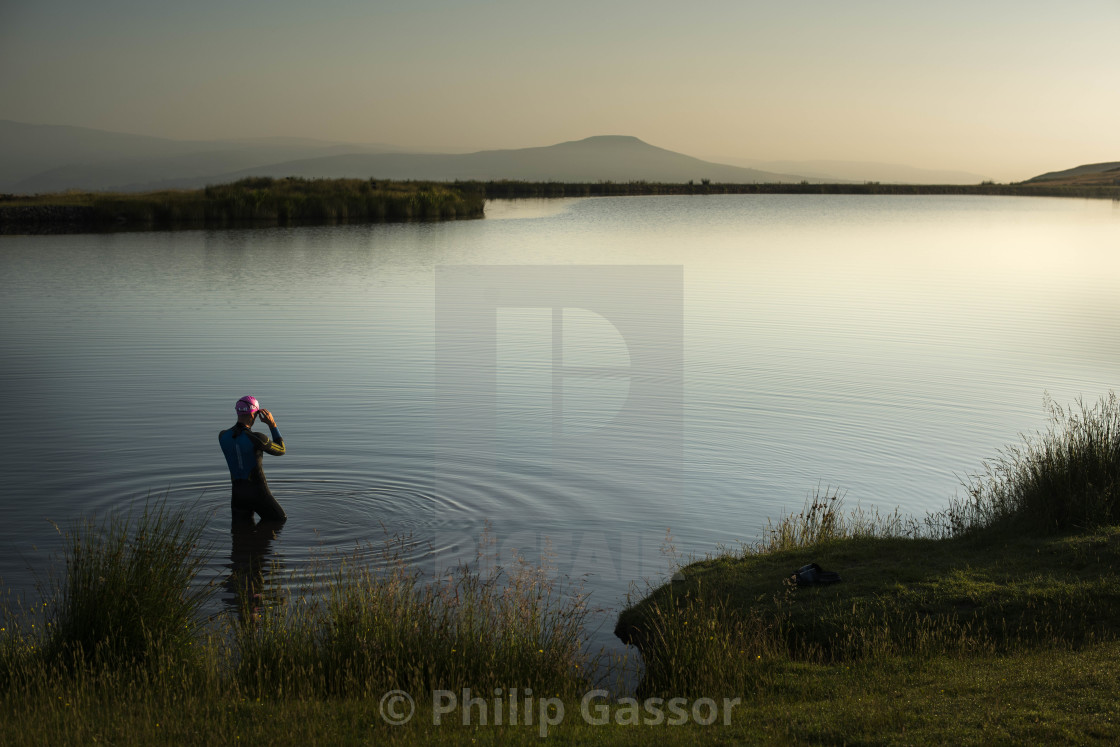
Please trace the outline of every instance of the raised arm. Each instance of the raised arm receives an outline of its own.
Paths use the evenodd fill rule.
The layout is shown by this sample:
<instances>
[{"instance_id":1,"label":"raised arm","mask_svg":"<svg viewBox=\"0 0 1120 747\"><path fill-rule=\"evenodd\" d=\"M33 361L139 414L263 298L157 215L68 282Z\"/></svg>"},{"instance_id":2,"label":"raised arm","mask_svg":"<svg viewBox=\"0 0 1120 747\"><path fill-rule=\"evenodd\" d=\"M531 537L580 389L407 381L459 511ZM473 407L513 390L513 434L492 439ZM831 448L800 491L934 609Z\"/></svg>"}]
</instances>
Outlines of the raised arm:
<instances>
[{"instance_id":1,"label":"raised arm","mask_svg":"<svg viewBox=\"0 0 1120 747\"><path fill-rule=\"evenodd\" d=\"M285 448L282 436L277 427L274 416L268 410L260 409L258 416L269 428L271 435L271 440L259 436L258 444L260 449L266 453L279 456L285 454Z\"/></svg>"}]
</instances>

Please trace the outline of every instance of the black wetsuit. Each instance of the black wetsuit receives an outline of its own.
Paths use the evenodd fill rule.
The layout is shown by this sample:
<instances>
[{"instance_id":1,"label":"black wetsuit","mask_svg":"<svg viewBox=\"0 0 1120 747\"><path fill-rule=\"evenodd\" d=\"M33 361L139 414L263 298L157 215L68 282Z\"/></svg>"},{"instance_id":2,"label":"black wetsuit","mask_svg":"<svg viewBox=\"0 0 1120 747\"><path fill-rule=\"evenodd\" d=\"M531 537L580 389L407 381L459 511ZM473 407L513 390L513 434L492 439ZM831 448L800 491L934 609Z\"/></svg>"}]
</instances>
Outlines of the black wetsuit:
<instances>
[{"instance_id":1,"label":"black wetsuit","mask_svg":"<svg viewBox=\"0 0 1120 747\"><path fill-rule=\"evenodd\" d=\"M232 482L231 507L234 519L252 519L254 512L265 520L282 520L286 518L285 512L271 493L262 469L263 454L282 455L286 452L283 439L277 428L270 426L272 440L239 423L219 433L219 442L228 464Z\"/></svg>"}]
</instances>

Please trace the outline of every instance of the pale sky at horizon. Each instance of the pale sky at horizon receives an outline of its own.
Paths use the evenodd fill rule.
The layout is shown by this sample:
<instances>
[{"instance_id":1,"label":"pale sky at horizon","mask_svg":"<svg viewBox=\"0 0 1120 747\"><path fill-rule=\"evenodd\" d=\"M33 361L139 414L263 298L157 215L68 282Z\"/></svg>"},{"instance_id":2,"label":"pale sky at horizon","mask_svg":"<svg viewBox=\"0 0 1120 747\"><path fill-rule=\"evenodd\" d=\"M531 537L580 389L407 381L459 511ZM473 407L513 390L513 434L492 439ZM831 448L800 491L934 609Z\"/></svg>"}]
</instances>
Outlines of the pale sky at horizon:
<instances>
[{"instance_id":1,"label":"pale sky at horizon","mask_svg":"<svg viewBox=\"0 0 1120 747\"><path fill-rule=\"evenodd\" d=\"M734 1L458 2L439 0L392 2L262 0L173 2L166 0L0 0L0 119L78 126L183 139L288 136L430 148L478 149L540 146L602 134L634 135L653 145L712 160L860 160L969 171L1007 182L1085 163L1120 160L1120 0L1021 1L981 0L915 4L881 1L759 3Z\"/></svg>"}]
</instances>

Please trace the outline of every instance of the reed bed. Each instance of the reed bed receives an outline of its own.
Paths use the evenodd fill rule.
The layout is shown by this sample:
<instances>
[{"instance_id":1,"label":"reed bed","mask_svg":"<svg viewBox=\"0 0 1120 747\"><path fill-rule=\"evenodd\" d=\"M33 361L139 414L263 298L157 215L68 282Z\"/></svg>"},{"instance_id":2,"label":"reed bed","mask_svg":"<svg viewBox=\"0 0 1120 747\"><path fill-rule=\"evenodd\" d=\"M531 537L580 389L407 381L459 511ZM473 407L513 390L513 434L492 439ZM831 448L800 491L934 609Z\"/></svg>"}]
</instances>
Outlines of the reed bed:
<instances>
[{"instance_id":1,"label":"reed bed","mask_svg":"<svg viewBox=\"0 0 1120 747\"><path fill-rule=\"evenodd\" d=\"M399 182L371 179L318 179L254 177L223 185L213 185L201 190L172 190L148 193L107 193L71 192L27 197L12 195L0 195L0 229L9 231L90 228L108 230L236 227L450 220L482 217L485 198L481 190L432 182Z\"/></svg>"},{"instance_id":2,"label":"reed bed","mask_svg":"<svg viewBox=\"0 0 1120 747\"><path fill-rule=\"evenodd\" d=\"M547 568L517 558L507 566L461 565L436 578L427 578L404 563L383 558L375 571L366 563L344 562L332 572L325 598L297 593L288 603L241 616L244 622L235 628L234 648L238 664L235 674L242 688L255 696L280 697L291 695L366 697L396 689L414 692L470 689L488 694L499 688L572 695L589 687L597 663L584 652L587 598L577 590L565 591ZM395 543L387 542L381 553L388 553Z\"/></svg>"},{"instance_id":3,"label":"reed bed","mask_svg":"<svg viewBox=\"0 0 1120 747\"><path fill-rule=\"evenodd\" d=\"M169 681L193 681L200 676L220 691L253 698L364 697L396 689L412 691L515 688L570 695L589 687L597 664L585 651L586 597L577 589L565 590L549 569L517 558L507 566L462 565L431 579L399 560L393 539L382 548L381 571L354 558L323 561L332 568L325 593L313 579L309 588L256 595L248 584L242 591L242 615L205 626L200 612L214 587L197 579L208 552L198 544L203 525L189 509L175 510L159 503L134 516L112 517L100 525L86 520L68 531L62 569L52 573L48 599L37 610L6 609L0 639L0 688L7 690L64 679L114 677L116 681L148 681L156 675Z\"/></svg>"}]
</instances>

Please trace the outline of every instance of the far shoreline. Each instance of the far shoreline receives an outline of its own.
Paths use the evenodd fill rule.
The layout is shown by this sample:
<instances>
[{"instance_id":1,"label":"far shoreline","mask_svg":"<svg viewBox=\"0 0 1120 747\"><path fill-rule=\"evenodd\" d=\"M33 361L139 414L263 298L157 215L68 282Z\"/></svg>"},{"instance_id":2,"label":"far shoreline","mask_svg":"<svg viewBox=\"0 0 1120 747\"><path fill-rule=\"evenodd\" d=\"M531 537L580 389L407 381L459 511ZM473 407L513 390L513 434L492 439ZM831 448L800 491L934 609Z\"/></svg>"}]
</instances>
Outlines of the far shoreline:
<instances>
[{"instance_id":1,"label":"far shoreline","mask_svg":"<svg viewBox=\"0 0 1120 747\"><path fill-rule=\"evenodd\" d=\"M209 186L203 189L132 193L72 191L37 195L0 194L0 235L276 227L435 221L483 218L485 200L624 196L719 195L933 195L1051 197L1120 200L1120 186L1031 183L960 185L857 183L713 183L707 180L683 183L635 182L461 181L448 182L254 177L229 184Z\"/></svg>"},{"instance_id":2,"label":"far shoreline","mask_svg":"<svg viewBox=\"0 0 1120 747\"><path fill-rule=\"evenodd\" d=\"M788 183L784 182L735 184L703 182L697 183L616 182L606 181L590 183L504 181L483 182L453 182L448 185L483 189L487 199L512 199L530 197L646 196L661 195L777 194L808 195L839 194L864 195L953 195L1065 197L1120 200L1120 186L1102 185L1052 185L1033 183L957 185L893 184L875 182L853 183Z\"/></svg>"}]
</instances>

